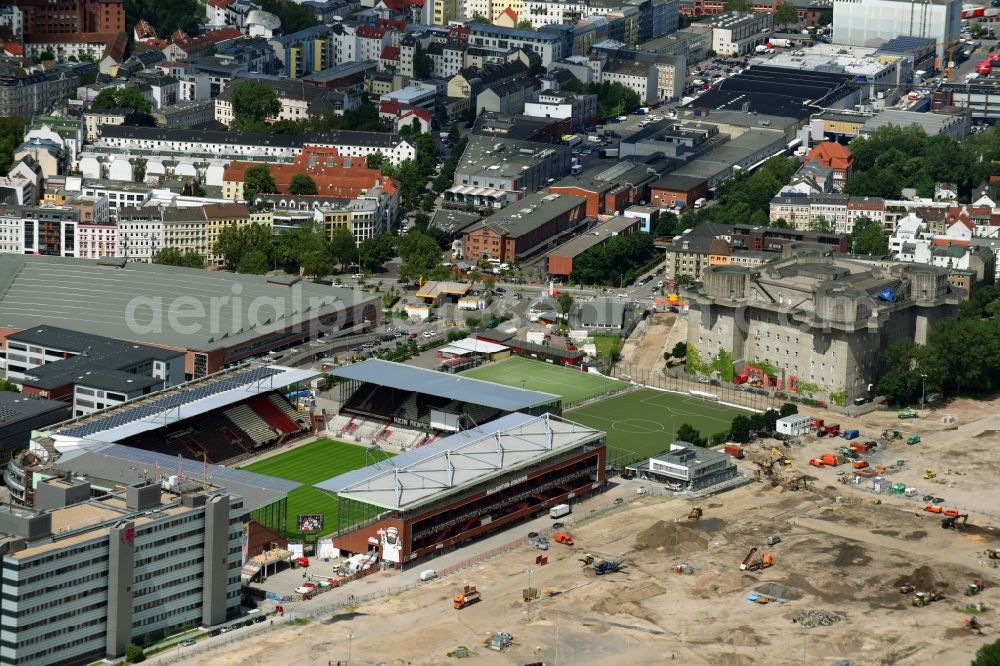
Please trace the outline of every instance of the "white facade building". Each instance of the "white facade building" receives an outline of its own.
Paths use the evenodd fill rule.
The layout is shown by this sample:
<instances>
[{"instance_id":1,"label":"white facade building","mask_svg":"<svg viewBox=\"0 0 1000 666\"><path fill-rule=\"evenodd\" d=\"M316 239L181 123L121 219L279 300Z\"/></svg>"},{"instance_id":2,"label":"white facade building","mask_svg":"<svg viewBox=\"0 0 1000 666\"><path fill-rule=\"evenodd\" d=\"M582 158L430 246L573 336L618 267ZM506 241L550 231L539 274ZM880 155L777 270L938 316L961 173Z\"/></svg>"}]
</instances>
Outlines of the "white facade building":
<instances>
[{"instance_id":1,"label":"white facade building","mask_svg":"<svg viewBox=\"0 0 1000 666\"><path fill-rule=\"evenodd\" d=\"M860 46L878 46L890 39L901 35L936 39L938 56L942 61L946 58L950 43L957 42L960 36L962 0L937 0L930 2L919 0L833 0L833 38L837 44Z\"/></svg>"}]
</instances>

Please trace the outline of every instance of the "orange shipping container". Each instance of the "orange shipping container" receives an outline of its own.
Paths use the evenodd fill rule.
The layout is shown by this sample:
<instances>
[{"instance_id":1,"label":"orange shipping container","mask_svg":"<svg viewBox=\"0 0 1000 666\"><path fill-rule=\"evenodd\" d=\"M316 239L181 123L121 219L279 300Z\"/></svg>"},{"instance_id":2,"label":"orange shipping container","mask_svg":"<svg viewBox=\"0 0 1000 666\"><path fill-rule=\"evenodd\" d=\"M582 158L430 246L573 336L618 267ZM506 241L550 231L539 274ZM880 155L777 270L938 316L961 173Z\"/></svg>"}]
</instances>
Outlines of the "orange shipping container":
<instances>
[{"instance_id":1,"label":"orange shipping container","mask_svg":"<svg viewBox=\"0 0 1000 666\"><path fill-rule=\"evenodd\" d=\"M826 465L835 466L837 465L837 461L835 456L831 454L823 454L820 459Z\"/></svg>"},{"instance_id":2,"label":"orange shipping container","mask_svg":"<svg viewBox=\"0 0 1000 666\"><path fill-rule=\"evenodd\" d=\"M958 510L954 509L948 509L943 512L945 516L954 517L958 517L960 514Z\"/></svg>"},{"instance_id":3,"label":"orange shipping container","mask_svg":"<svg viewBox=\"0 0 1000 666\"><path fill-rule=\"evenodd\" d=\"M863 469L868 467L869 463L866 461L855 461L852 466L856 469Z\"/></svg>"},{"instance_id":4,"label":"orange shipping container","mask_svg":"<svg viewBox=\"0 0 1000 666\"><path fill-rule=\"evenodd\" d=\"M942 509L940 507L931 505L927 505L926 507L925 505L924 511L938 514L942 513Z\"/></svg>"}]
</instances>

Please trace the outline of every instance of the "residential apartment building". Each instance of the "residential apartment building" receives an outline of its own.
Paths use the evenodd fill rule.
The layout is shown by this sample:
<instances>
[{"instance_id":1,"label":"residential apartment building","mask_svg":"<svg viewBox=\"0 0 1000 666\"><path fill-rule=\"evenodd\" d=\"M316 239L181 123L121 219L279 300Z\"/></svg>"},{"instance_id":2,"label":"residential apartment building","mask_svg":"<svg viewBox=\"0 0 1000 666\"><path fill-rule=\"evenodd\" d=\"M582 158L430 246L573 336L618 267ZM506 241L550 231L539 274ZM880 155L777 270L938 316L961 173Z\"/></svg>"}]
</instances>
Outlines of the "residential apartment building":
<instances>
[{"instance_id":1,"label":"residential apartment building","mask_svg":"<svg viewBox=\"0 0 1000 666\"><path fill-rule=\"evenodd\" d=\"M124 125L127 116L132 112L127 109L113 109L105 111L89 110L84 112L83 116L85 137L88 143L92 143L100 137L100 131L103 125Z\"/></svg>"},{"instance_id":2,"label":"residential apartment building","mask_svg":"<svg viewBox=\"0 0 1000 666\"><path fill-rule=\"evenodd\" d=\"M0 76L0 117L14 116L29 119L33 116L49 109L56 104L68 100L75 92L80 82L79 74L68 68L58 67L43 73L34 73L23 76Z\"/></svg>"},{"instance_id":3,"label":"residential apartment building","mask_svg":"<svg viewBox=\"0 0 1000 666\"><path fill-rule=\"evenodd\" d=\"M601 73L601 82L618 83L636 92L643 103L650 103L658 99L659 85L659 73L657 68L654 64L641 62L609 59L604 66Z\"/></svg>"},{"instance_id":4,"label":"residential apartment building","mask_svg":"<svg viewBox=\"0 0 1000 666\"><path fill-rule=\"evenodd\" d=\"M536 101L525 102L523 115L538 118L570 119L573 126L590 126L596 123L597 117L597 96L584 94L547 90L538 93Z\"/></svg>"},{"instance_id":5,"label":"residential apartment building","mask_svg":"<svg viewBox=\"0 0 1000 666\"><path fill-rule=\"evenodd\" d=\"M117 210L117 249L113 256L121 257L133 262L151 263L154 256L163 248L163 227L162 212L157 208L150 207L146 208L122 207Z\"/></svg>"},{"instance_id":6,"label":"residential apartment building","mask_svg":"<svg viewBox=\"0 0 1000 666\"><path fill-rule=\"evenodd\" d=\"M886 200L875 197L853 197L841 194L827 194L815 196L778 196L771 200L770 209L770 222L775 222L782 218L795 229L802 231L808 230L813 222L826 223L835 233L850 234L853 230L854 224L859 217L868 217L891 230L893 222L888 215Z\"/></svg>"},{"instance_id":7,"label":"residential apartment building","mask_svg":"<svg viewBox=\"0 0 1000 666\"><path fill-rule=\"evenodd\" d=\"M308 132L302 135L262 134L140 127L104 127L97 147L117 149L123 153L129 151L154 151L163 154L182 156L194 153L254 158L258 161L275 161L268 158L295 158L306 146L335 147L342 156L363 157L379 152L395 165L416 157L416 146L398 135L374 132L341 131L327 132Z\"/></svg>"},{"instance_id":8,"label":"residential apartment building","mask_svg":"<svg viewBox=\"0 0 1000 666\"><path fill-rule=\"evenodd\" d=\"M79 258L94 259L99 259L103 257L115 256L118 251L118 225L113 223L99 224L82 223L76 226L76 238L75 256Z\"/></svg>"},{"instance_id":9,"label":"residential apartment building","mask_svg":"<svg viewBox=\"0 0 1000 666\"><path fill-rule=\"evenodd\" d=\"M815 163L831 169L833 174L833 186L836 191L843 191L844 187L852 175L853 161L853 156L849 148L834 142L823 142L818 144L807 153L804 164Z\"/></svg>"},{"instance_id":10,"label":"residential apartment building","mask_svg":"<svg viewBox=\"0 0 1000 666\"><path fill-rule=\"evenodd\" d=\"M520 48L537 53L541 58L541 64L547 68L553 60L558 60L564 57L562 40L556 35L533 31L475 23L471 28L468 43L473 46L477 46L497 48Z\"/></svg>"},{"instance_id":11,"label":"residential apartment building","mask_svg":"<svg viewBox=\"0 0 1000 666\"><path fill-rule=\"evenodd\" d=\"M666 251L665 274L674 281L683 276L699 281L708 266L743 265L760 265L771 259L780 258L787 247L799 243L808 243L829 253L844 254L849 250L849 238L844 235L820 233L809 233L771 227L758 228L747 225L729 225L712 222L701 224L674 237Z\"/></svg>"},{"instance_id":12,"label":"residential apartment building","mask_svg":"<svg viewBox=\"0 0 1000 666\"><path fill-rule=\"evenodd\" d=\"M330 25L318 25L296 32L271 39L267 42L273 50L281 68L280 75L294 80L324 70L344 60L334 60L334 38Z\"/></svg>"},{"instance_id":13,"label":"residential apartment building","mask_svg":"<svg viewBox=\"0 0 1000 666\"><path fill-rule=\"evenodd\" d=\"M4 601L0 608L0 662L30 666L121 658L128 643L142 642L142 636L192 625L215 626L239 613L243 523L249 517L242 498L213 487L180 494L181 488L162 490L158 479L133 484L119 492L92 499L89 481L57 478L39 482L36 494L40 508L17 507L0 509L0 588Z\"/></svg>"},{"instance_id":14,"label":"residential apartment building","mask_svg":"<svg viewBox=\"0 0 1000 666\"><path fill-rule=\"evenodd\" d=\"M262 79L245 79L252 80L273 90L281 106L277 114L266 119L268 123L283 120L299 121L321 114L332 114L336 111L328 99L332 92L307 86L302 80ZM214 101L214 119L227 127L234 120L232 101L233 91L242 81L236 84L227 86Z\"/></svg>"}]
</instances>

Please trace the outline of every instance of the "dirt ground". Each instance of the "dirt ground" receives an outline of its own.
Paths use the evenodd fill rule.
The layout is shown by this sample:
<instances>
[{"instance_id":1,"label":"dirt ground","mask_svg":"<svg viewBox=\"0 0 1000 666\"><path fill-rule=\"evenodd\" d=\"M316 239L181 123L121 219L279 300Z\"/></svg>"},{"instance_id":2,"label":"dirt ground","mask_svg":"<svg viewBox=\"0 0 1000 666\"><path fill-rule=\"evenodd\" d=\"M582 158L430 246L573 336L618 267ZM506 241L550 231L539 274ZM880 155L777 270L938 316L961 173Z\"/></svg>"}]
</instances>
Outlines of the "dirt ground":
<instances>
[{"instance_id":1,"label":"dirt ground","mask_svg":"<svg viewBox=\"0 0 1000 666\"><path fill-rule=\"evenodd\" d=\"M672 349L674 345L672 333L678 317L673 313L654 313L650 319L646 333L640 338L631 337L623 345L621 362L639 367L648 368L660 367L663 363L663 353ZM684 326L684 333L686 336L686 322L681 322Z\"/></svg>"},{"instance_id":2,"label":"dirt ground","mask_svg":"<svg viewBox=\"0 0 1000 666\"><path fill-rule=\"evenodd\" d=\"M1000 459L1000 403L957 403L915 420L899 421L893 411L853 420L823 416L871 434L890 426L922 435L922 444L893 443L883 457L906 460L903 470L890 477L971 512L968 530L941 530L938 516L925 512L920 497L876 496L838 482L838 469L805 467L807 459L843 443L813 438L785 451L809 477L809 489L794 492L762 482L695 502L652 494L599 517L575 516L573 548L553 543L546 567L533 564L537 552L524 546L451 577L300 627L287 627L189 659L186 664L229 666L251 664L322 665L347 659L347 634L351 633L352 664L422 665L441 664L679 664L725 666L828 664L843 658L855 665L965 665L982 643L999 638L1000 574L983 555L984 548L1000 546L990 508L998 506L1000 486L995 483ZM965 630L966 604L980 600L962 593L974 578L985 578L983 637ZM621 572L598 576L579 562L584 552L625 562ZM753 573L740 571L739 564L754 545L773 554L775 566ZM452 609L451 599L465 583L478 586L484 600L463 610ZM907 583L946 597L920 609L898 587ZM483 639L500 629L512 633L515 644L500 654L484 648ZM825 611L832 623L811 627L796 620L807 611ZM530 568L532 586L551 593L527 603L520 598ZM756 604L745 599L753 590L783 599L783 603ZM459 646L470 648L474 656L460 660L446 655ZM705 511L701 522L688 522L687 515L695 503ZM766 547L766 535L780 533L781 543ZM688 575L674 573L673 566L684 562L691 570ZM938 470L932 482L921 478L926 468ZM943 413L959 417L955 424L941 424Z\"/></svg>"}]
</instances>

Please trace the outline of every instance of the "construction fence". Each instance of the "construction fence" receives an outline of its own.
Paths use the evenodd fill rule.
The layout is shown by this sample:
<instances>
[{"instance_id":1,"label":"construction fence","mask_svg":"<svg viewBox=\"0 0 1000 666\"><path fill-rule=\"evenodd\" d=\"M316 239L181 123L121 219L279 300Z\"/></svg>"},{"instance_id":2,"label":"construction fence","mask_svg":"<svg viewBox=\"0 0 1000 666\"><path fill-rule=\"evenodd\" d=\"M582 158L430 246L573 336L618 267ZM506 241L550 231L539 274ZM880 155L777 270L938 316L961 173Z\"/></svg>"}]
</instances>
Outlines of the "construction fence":
<instances>
[{"instance_id":1,"label":"construction fence","mask_svg":"<svg viewBox=\"0 0 1000 666\"><path fill-rule=\"evenodd\" d=\"M712 380L700 381L686 375L664 374L659 367L649 367L632 364L618 364L615 368L614 377L642 386L679 393L762 412L768 409L778 409L786 400L775 398L770 390ZM716 396L717 400L698 395L705 394ZM699 392L692 395L692 391Z\"/></svg>"}]
</instances>

